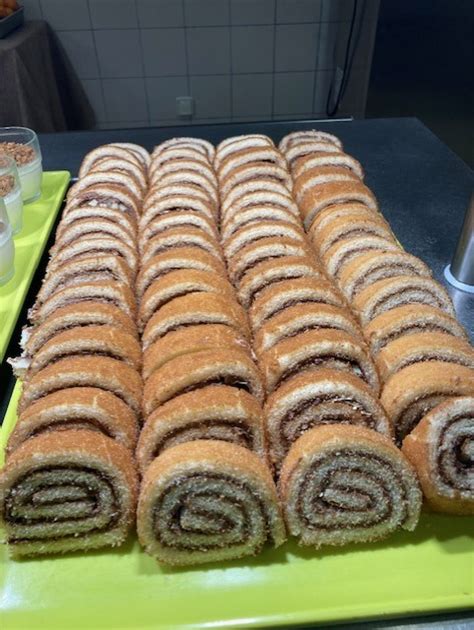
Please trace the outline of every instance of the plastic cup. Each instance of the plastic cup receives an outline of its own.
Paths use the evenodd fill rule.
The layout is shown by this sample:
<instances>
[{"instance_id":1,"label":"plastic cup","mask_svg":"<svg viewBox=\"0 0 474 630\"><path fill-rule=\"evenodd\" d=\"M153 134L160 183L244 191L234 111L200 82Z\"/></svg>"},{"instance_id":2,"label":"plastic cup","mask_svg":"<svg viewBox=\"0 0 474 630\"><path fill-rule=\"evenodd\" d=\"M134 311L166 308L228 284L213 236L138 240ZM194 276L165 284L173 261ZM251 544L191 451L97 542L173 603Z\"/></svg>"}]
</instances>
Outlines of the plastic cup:
<instances>
[{"instance_id":1,"label":"plastic cup","mask_svg":"<svg viewBox=\"0 0 474 630\"><path fill-rule=\"evenodd\" d=\"M9 222L5 204L2 198L0 198L0 285L6 284L14 275L14 254L15 250L12 233L12 229Z\"/></svg>"},{"instance_id":2,"label":"plastic cup","mask_svg":"<svg viewBox=\"0 0 474 630\"><path fill-rule=\"evenodd\" d=\"M13 158L5 154L0 153L0 196L3 200L5 204L9 221L12 228L13 235L17 234L22 230L23 214L23 207L22 192L16 163Z\"/></svg>"},{"instance_id":3,"label":"plastic cup","mask_svg":"<svg viewBox=\"0 0 474 630\"><path fill-rule=\"evenodd\" d=\"M31 129L20 127L4 127L0 129L0 152L6 153L15 160L17 166L22 192L22 197L24 204L29 203L37 199L41 193L42 171L42 158L39 143L36 133Z\"/></svg>"}]
</instances>

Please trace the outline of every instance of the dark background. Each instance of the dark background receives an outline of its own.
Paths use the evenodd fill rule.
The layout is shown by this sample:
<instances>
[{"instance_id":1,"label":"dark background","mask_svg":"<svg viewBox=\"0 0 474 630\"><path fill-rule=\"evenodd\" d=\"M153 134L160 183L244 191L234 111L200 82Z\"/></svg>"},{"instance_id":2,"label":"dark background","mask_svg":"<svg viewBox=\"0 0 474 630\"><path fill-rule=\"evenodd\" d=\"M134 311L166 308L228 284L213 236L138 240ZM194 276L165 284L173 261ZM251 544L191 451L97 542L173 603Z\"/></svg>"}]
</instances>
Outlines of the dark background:
<instances>
[{"instance_id":1,"label":"dark background","mask_svg":"<svg viewBox=\"0 0 474 630\"><path fill-rule=\"evenodd\" d=\"M441 139L470 165L474 168L474 0L381 0L366 112L366 117L417 116Z\"/></svg>"}]
</instances>

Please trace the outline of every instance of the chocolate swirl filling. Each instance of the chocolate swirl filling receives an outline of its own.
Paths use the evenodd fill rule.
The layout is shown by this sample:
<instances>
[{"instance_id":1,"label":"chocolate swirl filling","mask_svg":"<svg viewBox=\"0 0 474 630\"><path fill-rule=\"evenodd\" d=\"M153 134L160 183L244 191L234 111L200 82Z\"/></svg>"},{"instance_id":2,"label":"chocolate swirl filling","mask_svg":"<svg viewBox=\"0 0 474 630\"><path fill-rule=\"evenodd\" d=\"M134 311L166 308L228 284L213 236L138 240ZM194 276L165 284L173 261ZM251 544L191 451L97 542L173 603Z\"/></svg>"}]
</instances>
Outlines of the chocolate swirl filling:
<instances>
[{"instance_id":1,"label":"chocolate swirl filling","mask_svg":"<svg viewBox=\"0 0 474 630\"><path fill-rule=\"evenodd\" d=\"M370 320L383 312L387 311L402 305L416 303L439 308L451 315L451 311L438 295L426 288L407 288L402 290L398 290L391 294L386 295L375 301L371 309Z\"/></svg>"},{"instance_id":2,"label":"chocolate swirl filling","mask_svg":"<svg viewBox=\"0 0 474 630\"><path fill-rule=\"evenodd\" d=\"M180 444L199 439L205 439L220 440L235 444L253 450L255 445L255 436L244 419L240 420L225 421L218 418L214 418L196 423L191 423L186 426L181 426L167 432L154 447L151 453L152 458L156 457L164 450L177 444Z\"/></svg>"},{"instance_id":3,"label":"chocolate swirl filling","mask_svg":"<svg viewBox=\"0 0 474 630\"><path fill-rule=\"evenodd\" d=\"M301 435L308 429L321 424L331 424L338 423L361 424L377 431L377 420L367 408L353 397L344 397L339 393L323 395L300 401L288 411L279 426L279 439L286 449Z\"/></svg>"},{"instance_id":4,"label":"chocolate swirl filling","mask_svg":"<svg viewBox=\"0 0 474 630\"><path fill-rule=\"evenodd\" d=\"M401 444L403 438L411 432L424 416L436 406L441 403L449 397L449 394L443 393L433 393L423 396L421 396L412 402L400 415L396 423L395 430L395 434L398 444Z\"/></svg>"},{"instance_id":5,"label":"chocolate swirl filling","mask_svg":"<svg viewBox=\"0 0 474 630\"><path fill-rule=\"evenodd\" d=\"M463 411L450 419L439 433L435 447L437 472L443 484L448 487L462 492L474 499L473 475L474 471L474 413Z\"/></svg>"},{"instance_id":6,"label":"chocolate swirl filling","mask_svg":"<svg viewBox=\"0 0 474 630\"><path fill-rule=\"evenodd\" d=\"M393 475L393 479L399 486L399 495L402 521L406 519L406 494L400 479L387 462L380 458L359 453L346 449L334 455L339 465L330 465L326 457L316 460L300 485L297 498L300 517L309 529L346 529L356 527L369 528L391 518L395 507L390 499L393 494L384 482L383 476ZM373 469L376 462L378 471Z\"/></svg>"},{"instance_id":7,"label":"chocolate swirl filling","mask_svg":"<svg viewBox=\"0 0 474 630\"><path fill-rule=\"evenodd\" d=\"M3 510L5 522L15 526L15 536L8 539L10 544L48 540L59 540L105 532L113 528L120 519L122 510L121 502L113 480L103 471L81 465L71 464L67 466L55 465L40 466L27 472L16 480L5 497Z\"/></svg>"},{"instance_id":8,"label":"chocolate swirl filling","mask_svg":"<svg viewBox=\"0 0 474 630\"><path fill-rule=\"evenodd\" d=\"M305 370L320 368L326 368L346 371L363 379L366 383L371 384L371 378L366 373L359 361L352 357L346 356L341 352L338 356L333 352L327 354L323 353L307 357L299 361L294 363L286 369L278 376L273 389L277 389L281 384L291 377Z\"/></svg>"},{"instance_id":9,"label":"chocolate swirl filling","mask_svg":"<svg viewBox=\"0 0 474 630\"><path fill-rule=\"evenodd\" d=\"M249 485L228 475L207 472L183 474L170 480L155 501L152 514L154 534L162 547L191 552L203 552L226 548L230 549L241 546L250 547L249 553L259 553L268 536L270 519L265 503Z\"/></svg>"},{"instance_id":10,"label":"chocolate swirl filling","mask_svg":"<svg viewBox=\"0 0 474 630\"><path fill-rule=\"evenodd\" d=\"M292 518L297 525L303 544L341 544L379 540L400 526L412 530L418 517L420 498L418 489L410 483L401 467L389 457L355 447L332 448L312 457L309 465L292 477L293 491L286 510L292 510Z\"/></svg>"}]
</instances>

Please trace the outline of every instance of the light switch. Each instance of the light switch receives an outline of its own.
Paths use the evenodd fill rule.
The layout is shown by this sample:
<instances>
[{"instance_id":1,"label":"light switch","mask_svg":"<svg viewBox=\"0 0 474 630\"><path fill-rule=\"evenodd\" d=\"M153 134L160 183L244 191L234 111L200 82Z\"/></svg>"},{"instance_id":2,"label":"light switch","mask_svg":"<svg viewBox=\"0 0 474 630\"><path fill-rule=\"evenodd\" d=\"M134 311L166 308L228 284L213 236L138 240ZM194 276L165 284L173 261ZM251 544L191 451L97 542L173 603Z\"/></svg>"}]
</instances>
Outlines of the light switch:
<instances>
[{"instance_id":1,"label":"light switch","mask_svg":"<svg viewBox=\"0 0 474 630\"><path fill-rule=\"evenodd\" d=\"M183 118L192 118L194 111L194 101L193 97L187 96L176 97L176 109L178 117Z\"/></svg>"}]
</instances>

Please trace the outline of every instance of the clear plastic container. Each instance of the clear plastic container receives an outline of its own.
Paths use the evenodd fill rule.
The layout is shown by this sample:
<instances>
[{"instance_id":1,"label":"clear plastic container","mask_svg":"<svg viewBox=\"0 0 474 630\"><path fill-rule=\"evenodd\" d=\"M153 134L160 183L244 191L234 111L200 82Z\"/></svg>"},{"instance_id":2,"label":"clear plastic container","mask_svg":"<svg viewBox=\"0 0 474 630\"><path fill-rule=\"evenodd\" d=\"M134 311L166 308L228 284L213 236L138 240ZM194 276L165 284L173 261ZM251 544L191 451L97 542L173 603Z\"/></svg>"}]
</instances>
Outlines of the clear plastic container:
<instances>
[{"instance_id":1,"label":"clear plastic container","mask_svg":"<svg viewBox=\"0 0 474 630\"><path fill-rule=\"evenodd\" d=\"M2 198L0 198L0 285L6 284L14 275L14 255L15 249L14 245L11 225L10 225L5 204Z\"/></svg>"},{"instance_id":2,"label":"clear plastic container","mask_svg":"<svg viewBox=\"0 0 474 630\"><path fill-rule=\"evenodd\" d=\"M23 214L23 207L22 192L16 163L13 158L5 154L0 153L0 196L3 200L5 204L8 216L14 236L22 230Z\"/></svg>"},{"instance_id":3,"label":"clear plastic container","mask_svg":"<svg viewBox=\"0 0 474 630\"><path fill-rule=\"evenodd\" d=\"M41 195L42 171L42 159L40 147L36 133L31 129L20 127L4 127L0 129L0 152L6 153L15 160L17 166L22 192L22 197L25 204L35 200Z\"/></svg>"}]
</instances>

